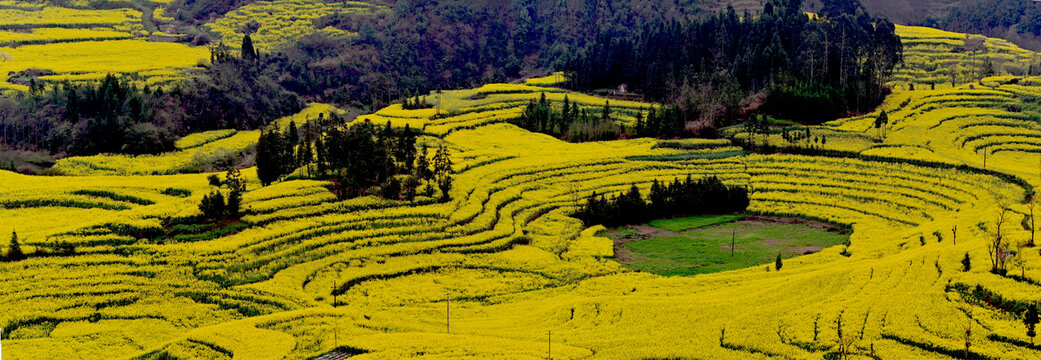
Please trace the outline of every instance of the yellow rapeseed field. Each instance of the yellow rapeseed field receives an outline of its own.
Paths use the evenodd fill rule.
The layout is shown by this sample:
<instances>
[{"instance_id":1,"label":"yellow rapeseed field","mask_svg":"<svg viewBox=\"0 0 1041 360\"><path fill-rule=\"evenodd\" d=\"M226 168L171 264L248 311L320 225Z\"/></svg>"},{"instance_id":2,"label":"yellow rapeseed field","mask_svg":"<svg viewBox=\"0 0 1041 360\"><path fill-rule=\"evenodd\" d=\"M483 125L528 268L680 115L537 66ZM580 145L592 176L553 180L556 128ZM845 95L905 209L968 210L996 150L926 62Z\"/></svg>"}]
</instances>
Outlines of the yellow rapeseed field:
<instances>
[{"instance_id":1,"label":"yellow rapeseed field","mask_svg":"<svg viewBox=\"0 0 1041 360\"><path fill-rule=\"evenodd\" d=\"M850 346L853 359L961 359L967 341L970 358L1029 359L1041 357L1041 350L1030 345L1020 317L980 301L987 293L1016 304L1040 301L1041 257L1035 248L1021 251L1023 266L1010 269L1018 278L989 273L987 242L998 235L1016 244L1030 239L1028 198L1041 181L1041 135L1036 111L1023 101L1024 94L1041 93L1041 81L1007 75L932 89L899 90L875 113L810 127L811 139L791 146L828 150L842 156L747 155L728 141L631 139L605 142L568 143L507 124L531 100L545 94L555 105L564 99L594 110L607 100L549 87L549 80L428 94L433 109L407 110L396 104L358 119L423 130L420 143L446 146L456 165L450 201L443 204L421 196L410 202L364 197L341 201L328 191L329 181L292 179L261 188L253 168L243 172L248 180L240 231L191 238L159 235L198 213L197 203L210 189L205 174L172 175L189 158L218 148L241 149L256 142L255 132L226 130L194 134L178 141L179 152L151 157L106 156L64 159L56 166L72 177L33 177L0 171L0 234L17 233L30 259L0 263L0 316L5 358L130 359L310 359L334 351L357 353L356 359L834 359L840 343ZM850 243L787 260L780 271L769 265L688 277L666 277L628 270L615 261L612 241L597 234L603 228L569 217L592 192L614 194L635 185L645 193L653 181L718 176L725 184L749 187L752 214L801 217L852 226ZM611 100L614 120L628 125L653 104ZM902 27L904 38L956 41L964 35ZM277 121L281 127L337 109L316 103L300 114ZM885 135L873 122L882 109L889 115ZM780 134L775 133L746 140L784 144ZM996 220L1001 206L1010 208L1000 231ZM989 40L996 52L1023 53ZM75 244L75 254L61 254L61 244Z\"/></svg>"}]
</instances>

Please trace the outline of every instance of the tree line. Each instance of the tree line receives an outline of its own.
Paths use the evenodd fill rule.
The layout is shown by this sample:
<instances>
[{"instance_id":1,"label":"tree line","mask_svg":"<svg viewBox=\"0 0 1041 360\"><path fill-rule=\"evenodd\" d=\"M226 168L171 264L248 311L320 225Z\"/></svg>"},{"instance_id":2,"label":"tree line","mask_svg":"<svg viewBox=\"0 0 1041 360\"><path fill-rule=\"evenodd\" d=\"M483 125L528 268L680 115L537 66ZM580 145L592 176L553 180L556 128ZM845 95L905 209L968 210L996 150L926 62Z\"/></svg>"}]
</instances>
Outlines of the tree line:
<instances>
[{"instance_id":1,"label":"tree line","mask_svg":"<svg viewBox=\"0 0 1041 360\"><path fill-rule=\"evenodd\" d=\"M568 59L564 67L571 87L584 91L617 87L624 84L654 100L663 101L690 108L688 122L742 120L739 110L754 110L758 107L780 117L817 122L851 112L865 112L877 106L887 93L884 83L896 65L902 61L902 46L893 24L883 18L870 17L857 1L831 1L813 18L802 12L802 0L768 0L759 15L739 14L731 7L720 13L702 19L647 22L637 30L619 29L602 32L578 54ZM765 99L740 103L756 93L765 93Z\"/></svg>"},{"instance_id":2,"label":"tree line","mask_svg":"<svg viewBox=\"0 0 1041 360\"><path fill-rule=\"evenodd\" d=\"M440 89L466 88L540 74L559 67L567 55L592 40L597 32L608 29L633 29L648 21L675 18L692 18L703 14L697 0L662 1L658 0L519 0L497 1L453 0L402 0L391 6L392 11L368 15L331 15L315 21L319 29L329 26L359 34L346 41L319 32L264 56L260 61L263 72L286 89L306 98L346 106L378 109L402 99ZM186 11L184 18L207 18L190 14L197 9L205 15L206 9L189 1L176 1L167 8L168 14Z\"/></svg>"},{"instance_id":3,"label":"tree line","mask_svg":"<svg viewBox=\"0 0 1041 360\"><path fill-rule=\"evenodd\" d=\"M572 103L566 94L559 109L542 93L538 100L533 99L529 102L521 116L510 122L529 131L544 133L568 141L577 142L613 140L636 137L657 137L666 138L684 135L686 125L682 108L671 105L636 110L636 123L628 127L612 118L613 111L608 99L600 109ZM715 132L700 134L707 136L714 136Z\"/></svg>"},{"instance_id":4,"label":"tree line","mask_svg":"<svg viewBox=\"0 0 1041 360\"><path fill-rule=\"evenodd\" d=\"M749 204L749 195L746 186L727 186L715 176L702 178L695 180L690 175L684 180L675 179L672 183L662 183L655 179L652 184L647 199L642 196L638 187L634 185L625 193L610 197L594 193L587 199L586 203L574 216L587 224L599 224L607 226L615 226L645 222L654 219L681 216L743 212Z\"/></svg>"},{"instance_id":5,"label":"tree line","mask_svg":"<svg viewBox=\"0 0 1041 360\"><path fill-rule=\"evenodd\" d=\"M321 113L319 119L305 123L300 131L292 121L284 132L276 125L263 130L257 145L257 157L258 177L265 186L300 170L299 176L333 180L336 192L341 198L377 194L386 198L411 200L418 195L433 196L435 186L440 191L442 200L447 202L452 183L452 161L448 149L441 145L431 159L427 144L417 147L418 134L407 125L401 129L394 129L389 122L384 126L373 125L369 120L346 124L336 113L328 117Z\"/></svg>"},{"instance_id":6,"label":"tree line","mask_svg":"<svg viewBox=\"0 0 1041 360\"><path fill-rule=\"evenodd\" d=\"M1034 50L1041 50L1041 6L1036 1L1028 0L977 0L956 2L938 12L940 14L916 19L909 19L908 24L932 27L949 31L981 35L1008 39L1020 46Z\"/></svg>"}]
</instances>

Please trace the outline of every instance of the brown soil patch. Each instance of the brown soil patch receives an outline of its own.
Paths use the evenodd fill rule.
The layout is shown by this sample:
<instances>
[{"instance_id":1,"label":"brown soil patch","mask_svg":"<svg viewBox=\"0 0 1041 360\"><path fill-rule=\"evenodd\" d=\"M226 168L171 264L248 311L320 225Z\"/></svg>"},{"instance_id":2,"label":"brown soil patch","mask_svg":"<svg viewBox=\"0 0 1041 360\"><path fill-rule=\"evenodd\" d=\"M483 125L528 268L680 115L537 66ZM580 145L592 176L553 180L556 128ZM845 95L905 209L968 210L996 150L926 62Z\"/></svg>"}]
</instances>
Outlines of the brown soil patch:
<instances>
[{"instance_id":1,"label":"brown soil patch","mask_svg":"<svg viewBox=\"0 0 1041 360\"><path fill-rule=\"evenodd\" d=\"M786 249L785 251L790 253L799 254L804 254L815 253L820 251L824 249L824 247L818 246L806 246L802 247L798 247Z\"/></svg>"},{"instance_id":2,"label":"brown soil patch","mask_svg":"<svg viewBox=\"0 0 1041 360\"><path fill-rule=\"evenodd\" d=\"M729 245L722 245L721 248L725 250L731 250L731 246ZM734 248L734 251L744 251L745 249L741 247L738 247Z\"/></svg>"},{"instance_id":3,"label":"brown soil patch","mask_svg":"<svg viewBox=\"0 0 1041 360\"><path fill-rule=\"evenodd\" d=\"M635 230L637 235L642 238L667 237L676 236L681 234L679 233L661 229L653 226L647 225L632 225L627 228Z\"/></svg>"},{"instance_id":4,"label":"brown soil patch","mask_svg":"<svg viewBox=\"0 0 1041 360\"><path fill-rule=\"evenodd\" d=\"M621 244L616 240L614 254L616 259L623 262L631 262L635 261L635 253L631 250L620 245Z\"/></svg>"},{"instance_id":5,"label":"brown soil patch","mask_svg":"<svg viewBox=\"0 0 1041 360\"><path fill-rule=\"evenodd\" d=\"M798 224L807 225L819 229L823 229L828 231L841 232L845 232L846 229L830 224L817 221L803 219L799 218L787 217L754 216L753 216L748 216L739 221L754 224L781 223L779 224Z\"/></svg>"}]
</instances>

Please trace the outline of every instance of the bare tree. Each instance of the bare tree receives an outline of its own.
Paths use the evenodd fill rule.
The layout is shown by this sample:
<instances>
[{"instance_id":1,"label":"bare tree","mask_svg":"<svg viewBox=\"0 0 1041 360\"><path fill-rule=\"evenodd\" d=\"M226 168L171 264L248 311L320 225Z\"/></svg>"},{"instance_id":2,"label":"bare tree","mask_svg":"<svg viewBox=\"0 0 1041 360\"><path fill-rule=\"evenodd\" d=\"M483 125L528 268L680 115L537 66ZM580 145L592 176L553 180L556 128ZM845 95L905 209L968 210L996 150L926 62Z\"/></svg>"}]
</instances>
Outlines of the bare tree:
<instances>
[{"instance_id":1,"label":"bare tree","mask_svg":"<svg viewBox=\"0 0 1041 360\"><path fill-rule=\"evenodd\" d=\"M1021 244L1017 244L1017 249L1014 256L1012 257L1011 261L1014 266L1021 269L1021 277L1025 278L1025 266L1026 262L1023 255L1023 244L1019 243Z\"/></svg>"},{"instance_id":2,"label":"bare tree","mask_svg":"<svg viewBox=\"0 0 1041 360\"><path fill-rule=\"evenodd\" d=\"M972 61L973 65L972 76L973 77L972 81L975 81L978 72L977 70L979 66L976 58L976 54L986 50L985 42L985 38L981 36L975 36L967 34L964 43L964 49L972 53Z\"/></svg>"},{"instance_id":3,"label":"bare tree","mask_svg":"<svg viewBox=\"0 0 1041 360\"><path fill-rule=\"evenodd\" d=\"M838 319L837 318L836 326L838 342L837 354L839 360L846 360L851 354L854 348L854 342L857 338L854 336L849 336L843 332L842 318L843 314L841 312Z\"/></svg>"},{"instance_id":4,"label":"bare tree","mask_svg":"<svg viewBox=\"0 0 1041 360\"><path fill-rule=\"evenodd\" d=\"M987 249L991 262L992 267L991 272L1004 275L1007 271L1007 266L1011 256L1009 245L1005 239L1002 230L1003 225L1009 220L1011 210L1007 202L1002 200L998 202L998 209L995 224L996 226L987 245Z\"/></svg>"}]
</instances>

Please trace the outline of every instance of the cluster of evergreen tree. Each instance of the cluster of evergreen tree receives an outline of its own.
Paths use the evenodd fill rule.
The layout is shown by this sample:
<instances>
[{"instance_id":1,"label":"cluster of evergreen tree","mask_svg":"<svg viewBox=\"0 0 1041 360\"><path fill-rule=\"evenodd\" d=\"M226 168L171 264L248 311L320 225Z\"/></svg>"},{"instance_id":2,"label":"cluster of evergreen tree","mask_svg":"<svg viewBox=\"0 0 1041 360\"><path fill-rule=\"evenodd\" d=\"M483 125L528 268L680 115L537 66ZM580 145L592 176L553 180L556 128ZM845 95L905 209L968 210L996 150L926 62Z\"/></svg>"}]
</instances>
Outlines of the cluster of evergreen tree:
<instances>
[{"instance_id":1,"label":"cluster of evergreen tree","mask_svg":"<svg viewBox=\"0 0 1041 360\"><path fill-rule=\"evenodd\" d=\"M682 90L708 83L720 89L736 82L745 95L766 91L769 109L778 115L804 120L820 121L847 111L866 111L878 105L886 94L885 81L902 58L902 46L893 24L882 18L873 18L854 0L829 1L815 18L803 13L801 0L768 0L759 16L739 15L730 6L726 11L703 19L649 22L637 30L623 29L601 32L591 44L567 62L565 69L572 87L581 90L612 88L625 84L655 100L671 101L681 105L685 102L704 102L704 99L677 99L676 94L696 97L713 95L709 92ZM704 113L712 108L698 109ZM737 107L735 102L725 106Z\"/></svg>"},{"instance_id":2,"label":"cluster of evergreen tree","mask_svg":"<svg viewBox=\"0 0 1041 360\"><path fill-rule=\"evenodd\" d=\"M222 183L216 175L211 175L209 180L211 185L216 187L210 194L204 195L199 206L203 219L210 221L217 221L235 219L240 217L242 198L242 194L245 190L245 182L241 174L238 170L232 169L227 172L225 181ZM230 192L226 199L221 191L221 187L226 185L229 188Z\"/></svg>"},{"instance_id":3,"label":"cluster of evergreen tree","mask_svg":"<svg viewBox=\"0 0 1041 360\"><path fill-rule=\"evenodd\" d=\"M428 104L426 97L420 97L418 95L412 98L405 98L402 104L402 108L406 110L410 110L427 109L433 107L429 102Z\"/></svg>"},{"instance_id":4,"label":"cluster of evergreen tree","mask_svg":"<svg viewBox=\"0 0 1041 360\"><path fill-rule=\"evenodd\" d=\"M531 100L520 117L511 122L516 125L530 131L543 133L572 142L599 141L612 140L635 137L651 137L668 138L688 135L684 119L688 116L683 108L673 105L648 108L644 116L644 111L639 111L634 125L631 129L613 120L610 101L606 101L603 107L597 110L590 110L570 101L566 94L558 111L543 93L539 100ZM716 133L703 133L699 135L711 136Z\"/></svg>"},{"instance_id":5,"label":"cluster of evergreen tree","mask_svg":"<svg viewBox=\"0 0 1041 360\"><path fill-rule=\"evenodd\" d=\"M1016 33L1035 36L1041 36L1041 6L1036 1L1028 0L975 0L958 2L945 9L945 13L939 16L930 16L923 19L910 19L909 23L933 27L950 31L983 35L993 37L1004 37ZM1029 45L1036 50L1040 42L1036 38L1022 45Z\"/></svg>"},{"instance_id":6,"label":"cluster of evergreen tree","mask_svg":"<svg viewBox=\"0 0 1041 360\"><path fill-rule=\"evenodd\" d=\"M591 111L570 102L569 98L565 96L559 113L543 93L538 101L532 99L529 103L520 117L512 121L516 125L530 131L539 132L570 141L576 142L614 140L627 136L628 132L624 126L614 121L611 117L612 112L609 101L598 111Z\"/></svg>"},{"instance_id":7,"label":"cluster of evergreen tree","mask_svg":"<svg viewBox=\"0 0 1041 360\"><path fill-rule=\"evenodd\" d=\"M689 176L683 181L676 179L670 184L653 181L646 201L640 193L639 188L633 185L628 192L610 198L594 193L588 199L586 204L575 216L588 224L601 224L607 226L642 223L657 218L741 212L745 210L749 203L748 189L740 186L728 186L716 177L708 177L695 180Z\"/></svg>"},{"instance_id":8,"label":"cluster of evergreen tree","mask_svg":"<svg viewBox=\"0 0 1041 360\"><path fill-rule=\"evenodd\" d=\"M686 113L688 108L684 108L674 105L668 105L661 107L653 107L648 110L645 118L642 112L638 115L634 130L637 137L652 137L667 138L687 135L685 119L689 118L691 115ZM700 133L699 136L708 137L712 137L716 134L714 133Z\"/></svg>"},{"instance_id":9,"label":"cluster of evergreen tree","mask_svg":"<svg viewBox=\"0 0 1041 360\"><path fill-rule=\"evenodd\" d=\"M337 193L343 198L365 195L375 188L384 197L392 199L404 198L410 200L418 194L423 181L427 181L428 185L424 190L424 195L432 195L432 183L440 188L445 201L451 186L452 163L447 148L439 148L431 164L426 144L420 148L416 146L418 134L407 125L402 129L394 129L389 122L384 126L377 126L368 121L348 125L343 123L335 113L326 120L323 114L319 120L307 123L300 132L292 122L284 133L276 128L264 129L257 147L258 176L265 186L302 167L306 169L305 176L334 179ZM316 170L311 174L312 164Z\"/></svg>"}]
</instances>

